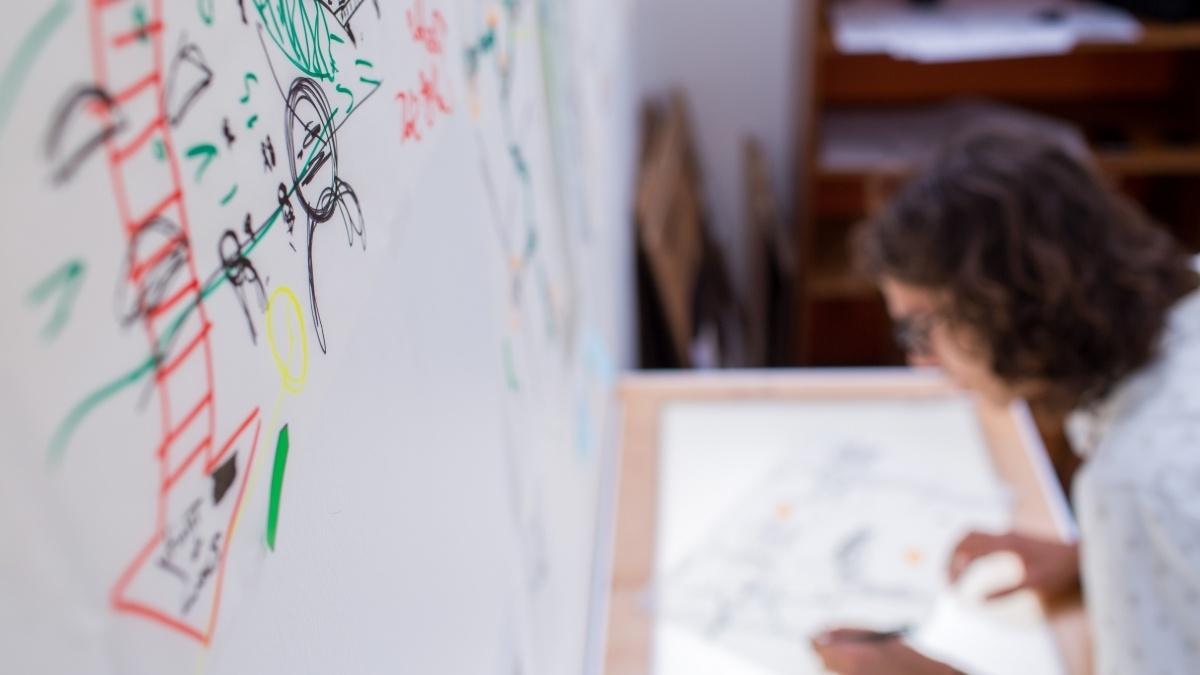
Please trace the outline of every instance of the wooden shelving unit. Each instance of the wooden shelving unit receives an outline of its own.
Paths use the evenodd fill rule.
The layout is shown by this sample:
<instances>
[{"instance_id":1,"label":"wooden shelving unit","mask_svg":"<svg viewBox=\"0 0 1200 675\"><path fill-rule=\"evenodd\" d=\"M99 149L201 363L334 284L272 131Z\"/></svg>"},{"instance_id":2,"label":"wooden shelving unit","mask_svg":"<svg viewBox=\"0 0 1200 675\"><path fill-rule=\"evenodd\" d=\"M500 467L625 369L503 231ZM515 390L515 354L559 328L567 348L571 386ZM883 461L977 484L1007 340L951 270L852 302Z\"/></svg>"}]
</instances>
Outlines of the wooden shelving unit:
<instances>
[{"instance_id":1,"label":"wooden shelving unit","mask_svg":"<svg viewBox=\"0 0 1200 675\"><path fill-rule=\"evenodd\" d=\"M804 3L819 29L808 54L814 69L810 90L799 92L810 124L802 133L796 223L802 284L798 297L797 362L808 365L865 365L898 363L902 357L891 344L890 329L874 285L851 269L846 239L853 225L880 207L915 167L894 165L856 170L822 165L822 120L833 110L855 110L927 105L965 97L990 100L1068 122L1079 128L1088 140L1103 171L1193 249L1200 249L1200 22L1175 24L1147 23L1137 44L1086 43L1065 55L938 64L901 61L884 54L842 54L835 48L825 16L825 2Z\"/></svg>"}]
</instances>

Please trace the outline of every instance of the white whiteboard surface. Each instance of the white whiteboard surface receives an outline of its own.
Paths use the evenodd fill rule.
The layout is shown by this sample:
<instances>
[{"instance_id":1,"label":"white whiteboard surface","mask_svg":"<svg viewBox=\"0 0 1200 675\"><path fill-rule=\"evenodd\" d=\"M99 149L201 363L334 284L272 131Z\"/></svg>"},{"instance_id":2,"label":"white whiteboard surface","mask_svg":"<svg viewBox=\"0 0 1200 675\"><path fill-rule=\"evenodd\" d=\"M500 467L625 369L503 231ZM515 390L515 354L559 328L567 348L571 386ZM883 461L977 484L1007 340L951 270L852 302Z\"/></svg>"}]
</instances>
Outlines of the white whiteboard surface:
<instances>
[{"instance_id":1,"label":"white whiteboard surface","mask_svg":"<svg viewBox=\"0 0 1200 675\"><path fill-rule=\"evenodd\" d=\"M663 413L660 505L656 565L654 672L661 675L681 673L822 673L806 642L814 615L828 615L830 623L889 630L900 620L917 623L912 642L925 652L977 673L1004 673L1006 662L1023 672L1062 673L1056 647L1034 597L1017 596L1010 602L983 607L979 587L991 589L1013 574L1003 562L980 566L963 589L950 589L940 580L946 555L964 526L998 530L1007 526L1010 499L994 474L969 398L951 397L914 401L870 400L785 402L753 401L670 404ZM815 560L859 525L873 523L890 531L860 547L859 565L869 583L897 586L876 592L856 592L838 579L839 563ZM962 500L966 520L924 521L913 513L912 527L951 528L942 534L920 528L906 532L887 502L910 514L924 492L931 495L928 506L936 516L940 499ZM921 589L927 603L889 600L892 590ZM832 488L824 498L806 482L823 475ZM827 590L834 602L795 600L802 594ZM779 561L797 560L811 556L811 564L795 564L795 572L776 570ZM908 542L922 555L905 561L902 549L889 544ZM854 471L836 471L836 462L845 460L847 446ZM874 472L877 483L855 487ZM763 612L753 600L766 592ZM904 490L905 484L922 487L917 493ZM834 472L822 469L832 459Z\"/></svg>"},{"instance_id":2,"label":"white whiteboard surface","mask_svg":"<svg viewBox=\"0 0 1200 675\"><path fill-rule=\"evenodd\" d=\"M478 0L58 1L9 7L0 42L0 175L9 211L0 227L12 244L0 249L0 539L0 647L13 671L56 673L424 672L553 674L585 671L595 656L595 553L612 438L613 385L628 308L617 279L624 273L623 157L630 108L614 93L622 79L615 57L624 14L582 2L558 5L557 24L575 27L592 16L606 49L580 54L571 42L545 40L537 3ZM574 90L547 100L547 72L572 79ZM567 143L590 150L573 166L554 159Z\"/></svg>"}]
</instances>

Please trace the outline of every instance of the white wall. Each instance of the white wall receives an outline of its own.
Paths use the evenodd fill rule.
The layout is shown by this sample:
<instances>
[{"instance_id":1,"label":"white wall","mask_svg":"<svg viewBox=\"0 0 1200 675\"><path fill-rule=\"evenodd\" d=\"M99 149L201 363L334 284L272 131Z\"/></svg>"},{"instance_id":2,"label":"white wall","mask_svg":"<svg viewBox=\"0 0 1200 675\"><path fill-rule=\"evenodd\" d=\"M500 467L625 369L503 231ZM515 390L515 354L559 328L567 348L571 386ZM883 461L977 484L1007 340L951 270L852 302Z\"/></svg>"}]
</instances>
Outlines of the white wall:
<instances>
[{"instance_id":1,"label":"white wall","mask_svg":"<svg viewBox=\"0 0 1200 675\"><path fill-rule=\"evenodd\" d=\"M636 0L634 12L634 51L638 98L661 97L678 86L687 92L704 175L705 198L710 209L712 232L726 252L739 288L744 289L746 279L741 157L742 139L750 133L760 139L769 154L774 186L786 212L790 213L793 182L791 178L797 121L795 111L797 38L807 39L808 26L798 27L798 14L807 0L752 0L733 3L727 0Z\"/></svg>"}]
</instances>

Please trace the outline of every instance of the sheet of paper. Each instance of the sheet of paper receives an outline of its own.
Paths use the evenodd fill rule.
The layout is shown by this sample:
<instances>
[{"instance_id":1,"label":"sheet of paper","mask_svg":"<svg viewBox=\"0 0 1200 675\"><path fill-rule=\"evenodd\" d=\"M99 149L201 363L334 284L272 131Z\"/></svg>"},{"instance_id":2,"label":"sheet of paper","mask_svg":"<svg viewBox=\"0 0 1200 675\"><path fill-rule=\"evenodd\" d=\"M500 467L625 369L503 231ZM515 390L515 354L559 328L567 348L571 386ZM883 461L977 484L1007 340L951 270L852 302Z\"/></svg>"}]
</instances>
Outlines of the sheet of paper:
<instances>
[{"instance_id":1,"label":"sheet of paper","mask_svg":"<svg viewBox=\"0 0 1200 675\"><path fill-rule=\"evenodd\" d=\"M912 402L871 401L735 404L680 404L664 413L663 472L656 608L660 619L656 645L656 674L693 673L696 660L713 663L712 652L742 665L722 672L822 673L808 645L809 636L829 626L842 625L888 630L904 626L937 626L951 592L945 578L945 563L953 546L969 529L1002 530L1008 526L1012 500L994 473L968 399L951 398ZM1008 637L1032 645L1024 651L1037 663L1058 663L1035 602L1034 613L1021 615L1033 633ZM916 634L936 649L944 638L923 629ZM965 644L959 635L950 635L951 644Z\"/></svg>"},{"instance_id":2,"label":"sheet of paper","mask_svg":"<svg viewBox=\"0 0 1200 675\"><path fill-rule=\"evenodd\" d=\"M920 6L905 0L842 0L833 4L830 15L834 41L842 53L886 53L896 58L927 62L942 62L1062 54L1081 42L1134 42L1141 36L1141 25L1132 15L1121 10L1096 3L1066 0L942 0L932 6Z\"/></svg>"}]
</instances>

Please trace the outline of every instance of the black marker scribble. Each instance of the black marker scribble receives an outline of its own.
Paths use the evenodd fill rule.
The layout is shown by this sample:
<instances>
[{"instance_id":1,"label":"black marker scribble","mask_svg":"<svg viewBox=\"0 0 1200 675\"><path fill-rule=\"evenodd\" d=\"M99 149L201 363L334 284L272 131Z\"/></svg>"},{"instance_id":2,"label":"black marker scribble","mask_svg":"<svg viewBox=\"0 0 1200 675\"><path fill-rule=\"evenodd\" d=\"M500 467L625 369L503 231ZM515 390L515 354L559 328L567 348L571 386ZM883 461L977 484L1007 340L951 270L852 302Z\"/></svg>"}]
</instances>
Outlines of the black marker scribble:
<instances>
[{"instance_id":1,"label":"black marker scribble","mask_svg":"<svg viewBox=\"0 0 1200 675\"><path fill-rule=\"evenodd\" d=\"M214 506L219 504L224 498L236 479L237 475L237 453L235 450L224 463L212 472L211 477L213 482L212 487L212 499Z\"/></svg>"},{"instance_id":2,"label":"black marker scribble","mask_svg":"<svg viewBox=\"0 0 1200 675\"><path fill-rule=\"evenodd\" d=\"M242 307L253 343L257 342L257 334L247 298L247 286L251 287L256 293L257 304L261 312L266 312L267 298L264 286L256 269L250 261L243 253L243 246L234 230L225 230L218 243L218 253L226 276L234 290Z\"/></svg>"},{"instance_id":3,"label":"black marker scribble","mask_svg":"<svg viewBox=\"0 0 1200 675\"><path fill-rule=\"evenodd\" d=\"M198 46L192 43L185 43L176 54L169 68L165 84L164 99L168 120L171 126L178 126L196 101L211 85L213 78L213 72L207 63L204 55Z\"/></svg>"},{"instance_id":4,"label":"black marker scribble","mask_svg":"<svg viewBox=\"0 0 1200 675\"><path fill-rule=\"evenodd\" d=\"M174 291L178 276L185 271L187 260L187 243L178 224L161 216L150 221L139 229L130 240L125 262L125 273L118 276L118 284L115 296L115 309L117 320L122 327L127 328L141 321L158 310ZM131 284L129 279L136 276L139 282ZM137 294L129 297L132 290Z\"/></svg>"},{"instance_id":5,"label":"black marker scribble","mask_svg":"<svg viewBox=\"0 0 1200 675\"><path fill-rule=\"evenodd\" d=\"M260 147L264 163L264 168L265 172L269 173L276 167L276 156L273 144L269 135L265 140L261 142Z\"/></svg>"},{"instance_id":6,"label":"black marker scribble","mask_svg":"<svg viewBox=\"0 0 1200 675\"><path fill-rule=\"evenodd\" d=\"M319 4L325 8L342 28L352 43L357 46L357 37L352 29L351 22L358 10L365 4L367 0L316 0ZM379 8L376 0L375 7L378 16Z\"/></svg>"},{"instance_id":7,"label":"black marker scribble","mask_svg":"<svg viewBox=\"0 0 1200 675\"><path fill-rule=\"evenodd\" d=\"M289 236L293 233L295 221L295 212L290 200L289 191L286 184L281 182L278 186L276 196L281 215L286 225Z\"/></svg>"},{"instance_id":8,"label":"black marker scribble","mask_svg":"<svg viewBox=\"0 0 1200 675\"><path fill-rule=\"evenodd\" d=\"M57 167L51 173L51 181L55 186L66 183L89 157L122 131L126 124L117 104L107 91L94 85L82 85L70 92L53 117L44 146L46 158L51 161L61 158ZM87 115L95 115L99 109L103 111L99 116L102 120L99 129L76 144L71 152L60 151L72 123Z\"/></svg>"},{"instance_id":9,"label":"black marker scribble","mask_svg":"<svg viewBox=\"0 0 1200 675\"><path fill-rule=\"evenodd\" d=\"M296 196L308 218L307 237L307 250L310 303L314 330L322 353L328 350L317 298L314 253L314 239L318 226L331 220L336 212L342 215L349 245L353 246L356 236L365 250L365 226L359 201L352 187L339 177L337 141L328 99L319 84L311 78L295 78L290 88L286 103L288 114L285 129L285 147Z\"/></svg>"}]
</instances>

